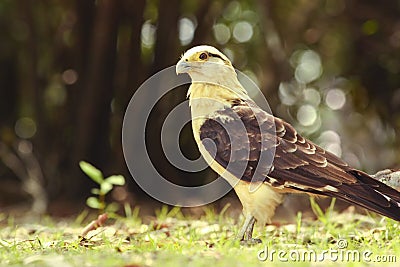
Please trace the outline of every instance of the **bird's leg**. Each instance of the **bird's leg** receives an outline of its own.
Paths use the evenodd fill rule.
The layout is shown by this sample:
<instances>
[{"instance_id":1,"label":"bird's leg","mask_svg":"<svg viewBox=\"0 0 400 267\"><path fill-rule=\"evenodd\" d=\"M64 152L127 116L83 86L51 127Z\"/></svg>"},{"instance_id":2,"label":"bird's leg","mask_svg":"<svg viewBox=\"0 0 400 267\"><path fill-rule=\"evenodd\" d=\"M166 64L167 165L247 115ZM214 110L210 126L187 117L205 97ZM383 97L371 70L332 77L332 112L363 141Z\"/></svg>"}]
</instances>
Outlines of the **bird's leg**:
<instances>
[{"instance_id":1,"label":"bird's leg","mask_svg":"<svg viewBox=\"0 0 400 267\"><path fill-rule=\"evenodd\" d=\"M261 240L259 239L252 238L252 236L254 225L256 221L256 219L251 215L246 215L246 217L243 225L240 231L239 230L238 239L240 240L241 244L248 245L252 245L261 243Z\"/></svg>"},{"instance_id":2,"label":"bird's leg","mask_svg":"<svg viewBox=\"0 0 400 267\"><path fill-rule=\"evenodd\" d=\"M244 240L244 238L246 231L248 227L251 222L251 221L254 217L250 215L247 215L245 218L245 220L242 227L239 232L237 237L240 241Z\"/></svg>"}]
</instances>

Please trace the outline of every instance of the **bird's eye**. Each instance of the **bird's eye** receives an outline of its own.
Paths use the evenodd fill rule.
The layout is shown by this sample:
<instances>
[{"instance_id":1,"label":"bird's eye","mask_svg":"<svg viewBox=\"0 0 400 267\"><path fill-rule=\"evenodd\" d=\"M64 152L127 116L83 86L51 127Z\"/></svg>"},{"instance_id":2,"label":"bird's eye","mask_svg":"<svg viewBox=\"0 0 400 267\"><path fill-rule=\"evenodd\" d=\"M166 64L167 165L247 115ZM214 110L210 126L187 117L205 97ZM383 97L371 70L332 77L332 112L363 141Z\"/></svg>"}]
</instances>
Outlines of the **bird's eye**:
<instances>
[{"instance_id":1,"label":"bird's eye","mask_svg":"<svg viewBox=\"0 0 400 267\"><path fill-rule=\"evenodd\" d=\"M208 58L208 54L204 52L199 55L199 59L204 60L206 60Z\"/></svg>"}]
</instances>

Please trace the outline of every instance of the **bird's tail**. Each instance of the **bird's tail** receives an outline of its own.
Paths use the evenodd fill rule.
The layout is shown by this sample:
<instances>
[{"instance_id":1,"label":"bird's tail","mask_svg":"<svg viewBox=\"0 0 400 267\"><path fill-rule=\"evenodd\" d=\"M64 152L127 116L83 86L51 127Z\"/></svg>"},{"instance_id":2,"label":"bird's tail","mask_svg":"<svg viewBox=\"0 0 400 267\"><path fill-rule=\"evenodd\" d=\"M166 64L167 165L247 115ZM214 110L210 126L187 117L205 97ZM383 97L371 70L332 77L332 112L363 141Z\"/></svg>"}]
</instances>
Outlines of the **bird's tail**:
<instances>
[{"instance_id":1,"label":"bird's tail","mask_svg":"<svg viewBox=\"0 0 400 267\"><path fill-rule=\"evenodd\" d=\"M400 192L386 185L363 172L356 170L347 171L359 180L359 183L351 185L342 185L337 196L346 201L360 206L400 222Z\"/></svg>"}]
</instances>

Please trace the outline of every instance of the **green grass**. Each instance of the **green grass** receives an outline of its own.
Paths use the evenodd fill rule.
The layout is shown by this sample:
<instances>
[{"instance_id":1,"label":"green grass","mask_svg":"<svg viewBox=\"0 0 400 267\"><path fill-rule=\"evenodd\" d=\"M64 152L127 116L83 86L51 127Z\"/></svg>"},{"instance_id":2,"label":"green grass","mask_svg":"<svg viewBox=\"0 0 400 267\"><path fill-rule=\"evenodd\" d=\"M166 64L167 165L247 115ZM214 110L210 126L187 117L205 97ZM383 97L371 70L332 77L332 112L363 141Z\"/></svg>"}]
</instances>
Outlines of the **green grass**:
<instances>
[{"instance_id":1,"label":"green grass","mask_svg":"<svg viewBox=\"0 0 400 267\"><path fill-rule=\"evenodd\" d=\"M12 219L0 214L0 266L7 266L123 266L293 266L294 257L299 257L296 266L333 266L339 263L348 266L398 266L400 259L400 234L399 223L377 216L366 216L349 213L338 214L330 210L326 213L317 213L319 219L315 221L305 220L299 215L295 224L261 227L256 228L254 235L263 239L263 244L252 246L242 246L234 239L240 225L224 213L216 214L212 208L206 208L203 216L196 219L183 215L178 208L170 209L164 208L156 212L156 216L144 224L134 211L129 218L108 219L105 226L88 233L85 241L80 240L79 236L86 223L81 222L82 216L73 221L55 221L50 218L42 218L35 224L18 224ZM374 262L366 263L360 257L360 262L338 258L337 262L330 261L327 254L338 249L338 245L347 243L347 250L338 250L346 257L345 253L362 253L370 251L369 258L373 261L379 256L397 255L396 262L383 264ZM327 258L321 262L308 261L308 256L303 261L301 253L307 250L308 255L313 252L320 256L325 251ZM265 262L258 259L256 255L267 248L270 254L275 249L273 262L269 257ZM282 262L278 256L279 252L282 259L287 259L289 263Z\"/></svg>"}]
</instances>

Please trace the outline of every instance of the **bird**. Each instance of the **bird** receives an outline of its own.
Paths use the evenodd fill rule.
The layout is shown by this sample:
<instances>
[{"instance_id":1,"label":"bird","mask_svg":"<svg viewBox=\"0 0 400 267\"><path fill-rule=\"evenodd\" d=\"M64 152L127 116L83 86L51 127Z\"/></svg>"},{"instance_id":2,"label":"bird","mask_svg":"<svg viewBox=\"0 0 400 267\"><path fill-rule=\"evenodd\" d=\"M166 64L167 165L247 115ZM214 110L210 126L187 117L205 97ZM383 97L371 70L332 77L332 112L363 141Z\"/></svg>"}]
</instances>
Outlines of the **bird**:
<instances>
[{"instance_id":1,"label":"bird","mask_svg":"<svg viewBox=\"0 0 400 267\"><path fill-rule=\"evenodd\" d=\"M190 48L183 54L176 65L176 74L188 74L192 80L187 93L190 107L193 136L202 156L210 167L233 187L243 207L244 222L237 235L240 242L247 244L256 244L262 241L253 237L253 229L256 222L263 225L270 223L277 206L281 204L288 193L304 193L314 196L324 196L337 198L400 222L400 192L380 182L364 172L351 167L341 159L300 135L292 125L260 108L250 96L240 82L231 61L215 47L207 45L201 45Z\"/></svg>"}]
</instances>

